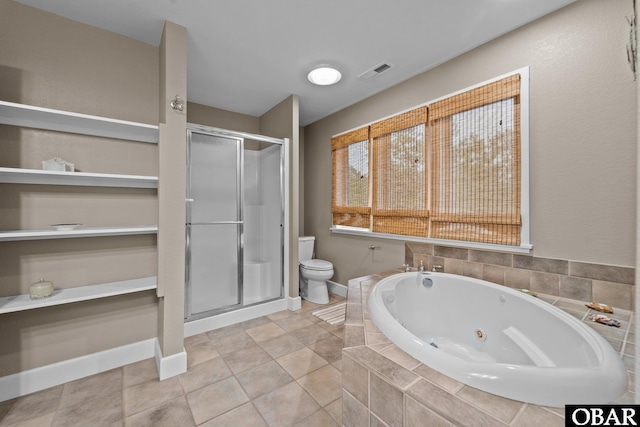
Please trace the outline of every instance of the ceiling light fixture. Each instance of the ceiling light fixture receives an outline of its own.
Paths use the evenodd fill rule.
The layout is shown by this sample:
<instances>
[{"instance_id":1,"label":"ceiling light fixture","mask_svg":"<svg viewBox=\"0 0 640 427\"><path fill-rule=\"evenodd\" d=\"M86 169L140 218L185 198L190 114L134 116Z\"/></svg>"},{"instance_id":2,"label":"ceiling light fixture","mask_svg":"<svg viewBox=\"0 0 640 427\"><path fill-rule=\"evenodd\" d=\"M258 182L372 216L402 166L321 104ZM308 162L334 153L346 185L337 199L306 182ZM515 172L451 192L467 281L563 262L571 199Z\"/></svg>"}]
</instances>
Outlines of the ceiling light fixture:
<instances>
[{"instance_id":1,"label":"ceiling light fixture","mask_svg":"<svg viewBox=\"0 0 640 427\"><path fill-rule=\"evenodd\" d=\"M314 84L323 86L330 85L337 83L342 77L340 72L335 68L329 66L323 65L312 70L307 76L309 81Z\"/></svg>"}]
</instances>

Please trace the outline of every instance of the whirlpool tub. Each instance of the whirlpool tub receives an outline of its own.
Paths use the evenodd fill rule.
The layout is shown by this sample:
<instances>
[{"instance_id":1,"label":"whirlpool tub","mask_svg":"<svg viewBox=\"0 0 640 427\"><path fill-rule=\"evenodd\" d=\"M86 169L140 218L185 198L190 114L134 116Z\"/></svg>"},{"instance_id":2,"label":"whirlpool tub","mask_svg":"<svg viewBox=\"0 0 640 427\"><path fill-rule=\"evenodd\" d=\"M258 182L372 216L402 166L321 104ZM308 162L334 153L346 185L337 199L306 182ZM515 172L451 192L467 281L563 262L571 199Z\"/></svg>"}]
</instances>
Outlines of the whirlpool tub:
<instances>
[{"instance_id":1,"label":"whirlpool tub","mask_svg":"<svg viewBox=\"0 0 640 427\"><path fill-rule=\"evenodd\" d=\"M400 348L424 364L446 375L472 387L507 398L540 405L559 407L569 404L598 404L611 403L627 390L627 374L620 357L600 335L579 320L546 302L512 289L481 280L444 273L409 272L393 275L383 279L374 286L368 301L370 315L376 326Z\"/></svg>"}]
</instances>

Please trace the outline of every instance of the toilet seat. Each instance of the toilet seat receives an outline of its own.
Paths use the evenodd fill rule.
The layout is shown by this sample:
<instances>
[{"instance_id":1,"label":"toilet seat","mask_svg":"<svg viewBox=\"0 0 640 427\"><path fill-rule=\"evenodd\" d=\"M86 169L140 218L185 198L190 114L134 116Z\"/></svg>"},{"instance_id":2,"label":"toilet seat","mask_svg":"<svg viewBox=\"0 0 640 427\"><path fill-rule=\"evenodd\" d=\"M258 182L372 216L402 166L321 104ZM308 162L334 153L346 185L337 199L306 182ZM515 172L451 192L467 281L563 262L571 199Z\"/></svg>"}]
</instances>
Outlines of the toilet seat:
<instances>
[{"instance_id":1,"label":"toilet seat","mask_svg":"<svg viewBox=\"0 0 640 427\"><path fill-rule=\"evenodd\" d=\"M324 271L333 269L333 264L331 262L319 259L312 259L308 260L300 261L300 264L304 269L316 271Z\"/></svg>"}]
</instances>

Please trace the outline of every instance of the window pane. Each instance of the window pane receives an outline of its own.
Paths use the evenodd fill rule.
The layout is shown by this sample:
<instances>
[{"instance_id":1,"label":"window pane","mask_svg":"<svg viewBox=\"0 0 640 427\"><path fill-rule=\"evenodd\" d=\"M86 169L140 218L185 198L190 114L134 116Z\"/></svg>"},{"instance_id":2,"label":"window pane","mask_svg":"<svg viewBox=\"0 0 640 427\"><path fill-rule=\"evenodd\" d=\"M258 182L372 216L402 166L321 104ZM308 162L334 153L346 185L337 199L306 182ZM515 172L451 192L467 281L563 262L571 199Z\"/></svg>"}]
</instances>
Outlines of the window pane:
<instances>
[{"instance_id":1,"label":"window pane","mask_svg":"<svg viewBox=\"0 0 640 427\"><path fill-rule=\"evenodd\" d=\"M510 214L514 212L514 172L514 127L513 98L457 114L452 116L453 135L451 147L452 154L451 173L453 181L449 199L446 208L450 210L454 209L458 212L475 215L486 214Z\"/></svg>"},{"instance_id":2,"label":"window pane","mask_svg":"<svg viewBox=\"0 0 640 427\"><path fill-rule=\"evenodd\" d=\"M376 171L379 175L376 188L376 210L403 210L422 211L426 209L426 166L425 125L421 125L392 133L376 139L377 147L380 151L376 157Z\"/></svg>"}]
</instances>

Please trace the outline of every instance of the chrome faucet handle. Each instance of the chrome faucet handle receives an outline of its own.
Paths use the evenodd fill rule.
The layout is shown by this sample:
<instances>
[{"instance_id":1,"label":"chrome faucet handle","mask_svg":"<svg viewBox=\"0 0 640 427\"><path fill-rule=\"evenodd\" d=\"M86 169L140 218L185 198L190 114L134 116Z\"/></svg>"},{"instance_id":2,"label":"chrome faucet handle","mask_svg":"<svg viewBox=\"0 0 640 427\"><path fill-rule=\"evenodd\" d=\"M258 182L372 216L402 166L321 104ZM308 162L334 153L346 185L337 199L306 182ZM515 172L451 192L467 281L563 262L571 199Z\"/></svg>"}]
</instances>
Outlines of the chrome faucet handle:
<instances>
[{"instance_id":1,"label":"chrome faucet handle","mask_svg":"<svg viewBox=\"0 0 640 427\"><path fill-rule=\"evenodd\" d=\"M408 264L403 264L403 266L405 270L405 272L411 272L412 270L411 266Z\"/></svg>"}]
</instances>

